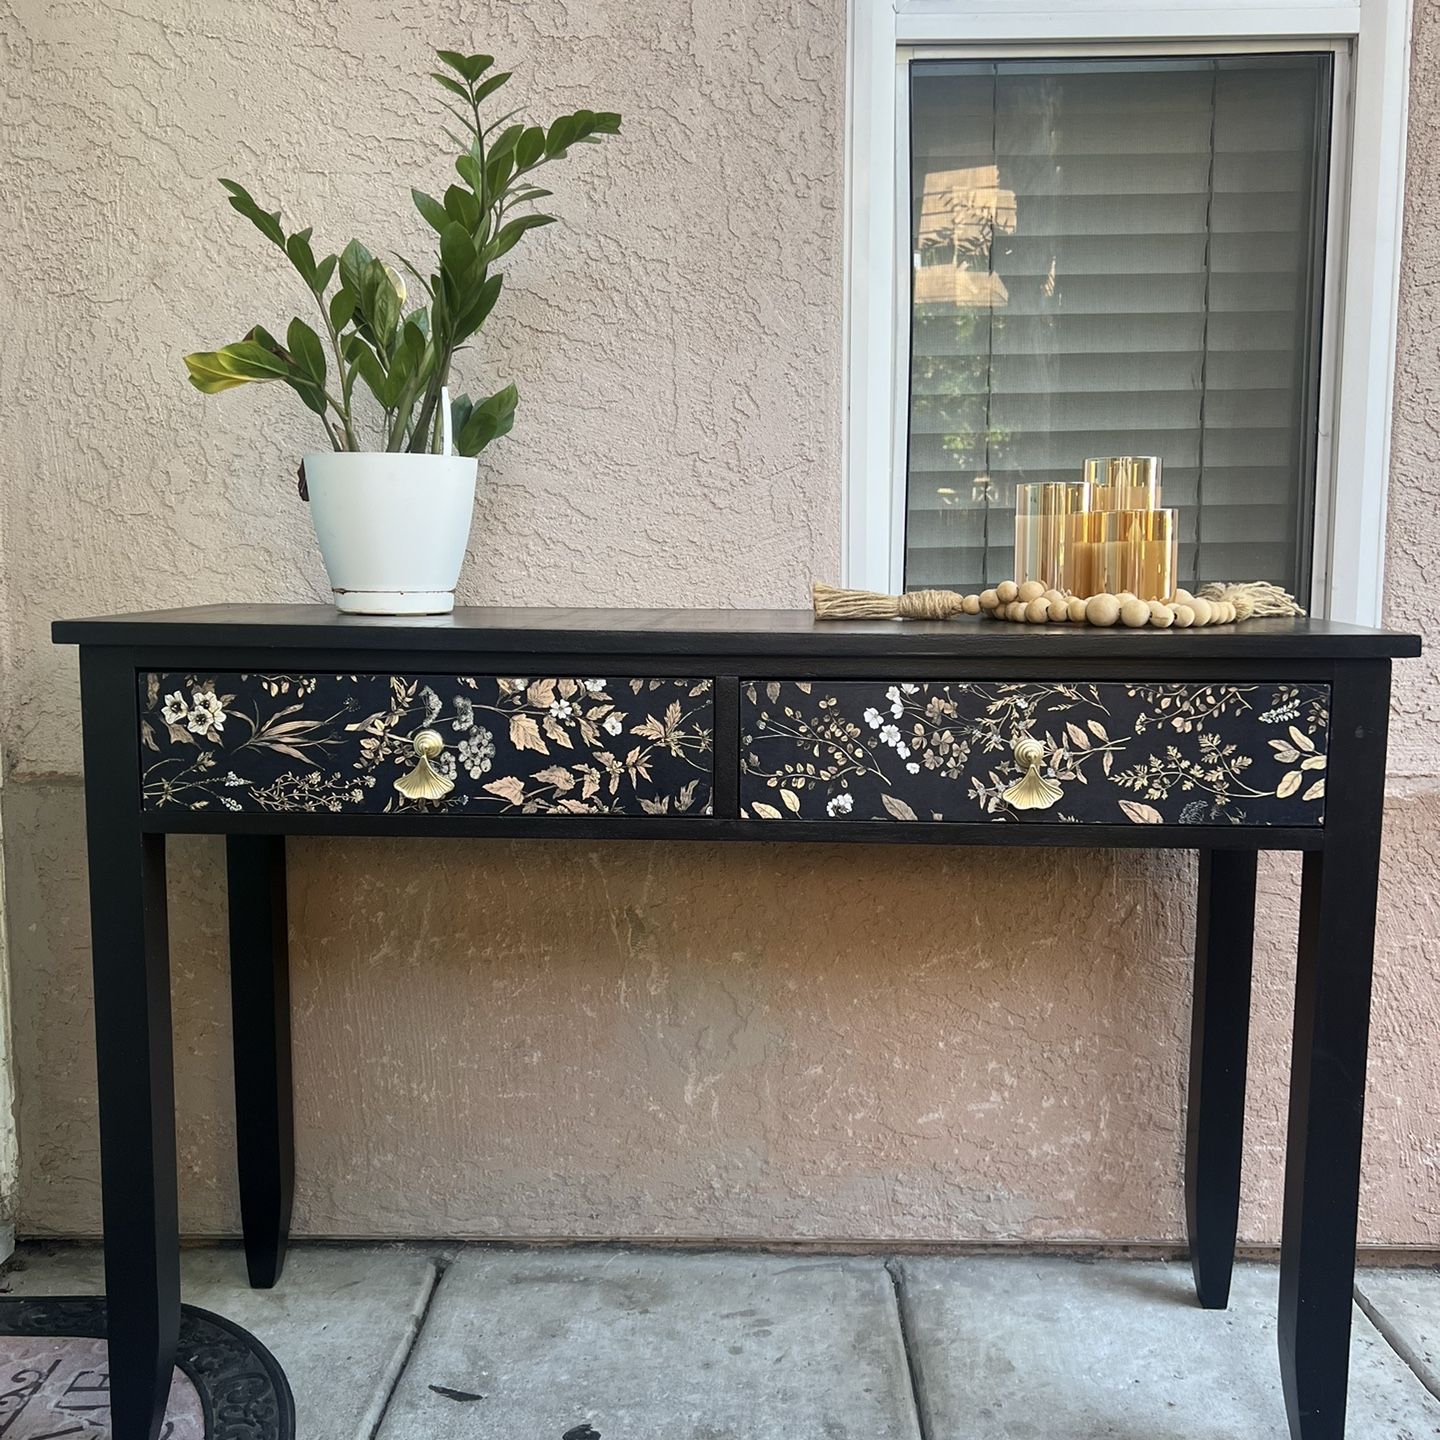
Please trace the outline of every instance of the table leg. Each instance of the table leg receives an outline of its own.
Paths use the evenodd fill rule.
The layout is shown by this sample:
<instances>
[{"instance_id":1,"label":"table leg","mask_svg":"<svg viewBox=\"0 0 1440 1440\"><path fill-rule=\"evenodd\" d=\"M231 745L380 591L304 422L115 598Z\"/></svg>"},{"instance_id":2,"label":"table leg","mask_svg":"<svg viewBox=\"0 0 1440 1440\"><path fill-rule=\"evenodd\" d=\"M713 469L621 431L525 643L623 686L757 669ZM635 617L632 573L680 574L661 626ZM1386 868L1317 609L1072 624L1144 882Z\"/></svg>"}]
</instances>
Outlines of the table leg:
<instances>
[{"instance_id":1,"label":"table leg","mask_svg":"<svg viewBox=\"0 0 1440 1440\"><path fill-rule=\"evenodd\" d=\"M1186 1154L1186 1214L1192 1267L1199 1303L1206 1309L1224 1309L1228 1305L1239 1211L1251 988L1257 857L1255 850L1205 850L1200 855Z\"/></svg>"},{"instance_id":2,"label":"table leg","mask_svg":"<svg viewBox=\"0 0 1440 1440\"><path fill-rule=\"evenodd\" d=\"M277 1282L284 1264L293 1200L293 1118L287 909L284 837L267 836L227 836L231 989L240 1201L248 1273L252 1287L269 1288Z\"/></svg>"},{"instance_id":3,"label":"table leg","mask_svg":"<svg viewBox=\"0 0 1440 1440\"><path fill-rule=\"evenodd\" d=\"M1344 1440L1374 937L1378 885L1389 665L1376 662L1370 679L1334 687L1324 849L1305 854L1303 875L1281 1257L1279 1320L1279 1361L1293 1440Z\"/></svg>"},{"instance_id":4,"label":"table leg","mask_svg":"<svg viewBox=\"0 0 1440 1440\"><path fill-rule=\"evenodd\" d=\"M161 1427L172 1378L180 1308L179 1256L164 836L139 833L135 673L120 656L106 654L82 664L87 825L101 1158L111 1426L113 1440L155 1440Z\"/></svg>"}]
</instances>

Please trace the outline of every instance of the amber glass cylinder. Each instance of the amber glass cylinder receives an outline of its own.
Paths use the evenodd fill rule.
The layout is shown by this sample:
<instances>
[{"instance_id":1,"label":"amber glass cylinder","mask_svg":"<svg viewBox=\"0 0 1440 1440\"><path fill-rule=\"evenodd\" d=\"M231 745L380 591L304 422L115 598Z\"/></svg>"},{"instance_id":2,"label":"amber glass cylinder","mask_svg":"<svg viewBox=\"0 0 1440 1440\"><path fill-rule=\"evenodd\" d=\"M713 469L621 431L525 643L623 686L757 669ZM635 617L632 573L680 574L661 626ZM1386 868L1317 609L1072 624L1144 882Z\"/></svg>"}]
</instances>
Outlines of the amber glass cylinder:
<instances>
[{"instance_id":1,"label":"amber glass cylinder","mask_svg":"<svg viewBox=\"0 0 1440 1440\"><path fill-rule=\"evenodd\" d=\"M1063 589L1067 525L1071 517L1089 509L1089 488L1080 482L1024 483L1016 487L1014 578L1018 584L1035 579L1047 588Z\"/></svg>"},{"instance_id":2,"label":"amber glass cylinder","mask_svg":"<svg viewBox=\"0 0 1440 1440\"><path fill-rule=\"evenodd\" d=\"M1106 590L1106 514L1096 511L1084 511L1068 516L1066 523L1066 535L1062 553L1062 583L1057 587L1073 595L1087 599Z\"/></svg>"},{"instance_id":3,"label":"amber glass cylinder","mask_svg":"<svg viewBox=\"0 0 1440 1440\"><path fill-rule=\"evenodd\" d=\"M1173 593L1178 567L1178 515L1175 509L1141 509L1103 512L1104 590L1110 593L1129 591L1144 601L1164 599Z\"/></svg>"},{"instance_id":4,"label":"amber glass cylinder","mask_svg":"<svg viewBox=\"0 0 1440 1440\"><path fill-rule=\"evenodd\" d=\"M1161 459L1153 456L1120 456L1116 457L1093 457L1086 460L1083 467L1084 483L1091 487L1090 509L1100 511L1159 509L1161 502Z\"/></svg>"}]
</instances>

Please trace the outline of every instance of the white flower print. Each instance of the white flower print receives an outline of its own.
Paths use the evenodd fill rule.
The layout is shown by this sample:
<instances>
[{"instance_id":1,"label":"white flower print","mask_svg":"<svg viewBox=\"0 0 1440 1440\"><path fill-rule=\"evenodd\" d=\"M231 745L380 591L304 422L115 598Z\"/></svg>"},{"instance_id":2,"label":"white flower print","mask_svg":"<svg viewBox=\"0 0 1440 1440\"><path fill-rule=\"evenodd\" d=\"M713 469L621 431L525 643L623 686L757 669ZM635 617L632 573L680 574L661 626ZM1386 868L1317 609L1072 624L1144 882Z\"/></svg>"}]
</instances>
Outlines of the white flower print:
<instances>
[{"instance_id":1,"label":"white flower print","mask_svg":"<svg viewBox=\"0 0 1440 1440\"><path fill-rule=\"evenodd\" d=\"M917 684L910 682L904 682L900 685L900 689L903 694L910 695L918 693L919 688Z\"/></svg>"},{"instance_id":2,"label":"white flower print","mask_svg":"<svg viewBox=\"0 0 1440 1440\"><path fill-rule=\"evenodd\" d=\"M898 756L902 759L908 759L911 753L909 746L903 742L896 742L895 747Z\"/></svg>"},{"instance_id":3,"label":"white flower print","mask_svg":"<svg viewBox=\"0 0 1440 1440\"><path fill-rule=\"evenodd\" d=\"M886 697L891 701L890 712L893 717L898 718L903 715L903 703L899 686L890 686L886 692Z\"/></svg>"},{"instance_id":4,"label":"white flower print","mask_svg":"<svg viewBox=\"0 0 1440 1440\"><path fill-rule=\"evenodd\" d=\"M587 692L593 695L601 693L605 691L608 684L608 680L601 678L586 679L582 682Z\"/></svg>"},{"instance_id":5,"label":"white flower print","mask_svg":"<svg viewBox=\"0 0 1440 1440\"><path fill-rule=\"evenodd\" d=\"M871 707L865 710L863 716L866 723L873 729L879 728L882 722L882 718L879 713L875 708Z\"/></svg>"},{"instance_id":6,"label":"white flower print","mask_svg":"<svg viewBox=\"0 0 1440 1440\"><path fill-rule=\"evenodd\" d=\"M895 747L901 745L901 735L899 729L892 724L886 724L880 729L879 739L888 746Z\"/></svg>"},{"instance_id":7,"label":"white flower print","mask_svg":"<svg viewBox=\"0 0 1440 1440\"><path fill-rule=\"evenodd\" d=\"M475 724L473 701L469 698L464 696L457 696L455 700L455 717L452 723L454 731L463 733L472 729Z\"/></svg>"},{"instance_id":8,"label":"white flower print","mask_svg":"<svg viewBox=\"0 0 1440 1440\"><path fill-rule=\"evenodd\" d=\"M421 690L421 698L424 704L425 724L430 725L437 719L442 709L442 702L439 696L432 687L426 686Z\"/></svg>"},{"instance_id":9,"label":"white flower print","mask_svg":"<svg viewBox=\"0 0 1440 1440\"><path fill-rule=\"evenodd\" d=\"M826 805L827 815L833 818L838 815L852 813L854 803L853 795L848 792L842 792L830 798Z\"/></svg>"},{"instance_id":10,"label":"white flower print","mask_svg":"<svg viewBox=\"0 0 1440 1440\"><path fill-rule=\"evenodd\" d=\"M478 779L490 771L496 752L491 731L477 727L458 744L458 761L472 779Z\"/></svg>"},{"instance_id":11,"label":"white flower print","mask_svg":"<svg viewBox=\"0 0 1440 1440\"><path fill-rule=\"evenodd\" d=\"M223 729L226 714L218 697L211 691L196 691L192 698L192 705L187 718L187 726L190 731L197 734L206 734L212 730L218 732Z\"/></svg>"},{"instance_id":12,"label":"white flower print","mask_svg":"<svg viewBox=\"0 0 1440 1440\"><path fill-rule=\"evenodd\" d=\"M919 764L911 760L905 767L908 773L913 774L918 774L921 768Z\"/></svg>"},{"instance_id":13,"label":"white flower print","mask_svg":"<svg viewBox=\"0 0 1440 1440\"><path fill-rule=\"evenodd\" d=\"M177 691L165 696L165 702L162 712L162 717L166 724L178 724L186 721L189 715L190 707L183 691Z\"/></svg>"},{"instance_id":14,"label":"white flower print","mask_svg":"<svg viewBox=\"0 0 1440 1440\"><path fill-rule=\"evenodd\" d=\"M551 703L549 710L550 715L557 720L568 719L572 713L572 706L568 700L558 699Z\"/></svg>"},{"instance_id":15,"label":"white flower print","mask_svg":"<svg viewBox=\"0 0 1440 1440\"><path fill-rule=\"evenodd\" d=\"M623 722L619 712L612 711L605 719L603 723L603 729L612 736L619 736L623 730Z\"/></svg>"}]
</instances>

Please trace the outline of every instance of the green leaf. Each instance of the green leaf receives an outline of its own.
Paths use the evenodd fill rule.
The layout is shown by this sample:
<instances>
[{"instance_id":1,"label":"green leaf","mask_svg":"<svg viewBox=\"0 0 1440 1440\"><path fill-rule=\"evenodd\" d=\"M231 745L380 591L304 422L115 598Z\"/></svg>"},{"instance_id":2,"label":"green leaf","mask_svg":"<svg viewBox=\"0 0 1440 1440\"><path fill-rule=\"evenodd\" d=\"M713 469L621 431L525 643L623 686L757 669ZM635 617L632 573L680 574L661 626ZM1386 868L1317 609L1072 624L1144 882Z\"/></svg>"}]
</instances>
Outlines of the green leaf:
<instances>
[{"instance_id":1,"label":"green leaf","mask_svg":"<svg viewBox=\"0 0 1440 1440\"><path fill-rule=\"evenodd\" d=\"M357 240L352 239L340 255L339 268L342 285L353 293L357 298L363 295L364 277L373 260L373 256L363 244Z\"/></svg>"},{"instance_id":2,"label":"green leaf","mask_svg":"<svg viewBox=\"0 0 1440 1440\"><path fill-rule=\"evenodd\" d=\"M474 82L494 64L494 56L475 53L465 57L467 67L464 73L467 80Z\"/></svg>"},{"instance_id":3,"label":"green leaf","mask_svg":"<svg viewBox=\"0 0 1440 1440\"><path fill-rule=\"evenodd\" d=\"M447 275L462 287L474 269L478 258L469 231L460 224L450 223L440 234L440 247L442 275Z\"/></svg>"},{"instance_id":4,"label":"green leaf","mask_svg":"<svg viewBox=\"0 0 1440 1440\"><path fill-rule=\"evenodd\" d=\"M353 332L342 339L342 351L347 361L359 375L380 404L384 404L383 395L386 384L386 373L374 351L361 337Z\"/></svg>"},{"instance_id":5,"label":"green leaf","mask_svg":"<svg viewBox=\"0 0 1440 1440\"><path fill-rule=\"evenodd\" d=\"M455 162L455 169L475 193L480 193L482 186L482 174L480 162L470 153L459 155Z\"/></svg>"},{"instance_id":6,"label":"green leaf","mask_svg":"<svg viewBox=\"0 0 1440 1440\"><path fill-rule=\"evenodd\" d=\"M284 360L254 340L242 340L212 352L198 352L184 357L190 381L201 393L214 394L248 382L286 379L290 372Z\"/></svg>"},{"instance_id":7,"label":"green leaf","mask_svg":"<svg viewBox=\"0 0 1440 1440\"><path fill-rule=\"evenodd\" d=\"M449 218L463 227L467 233L473 232L481 213L481 205L475 195L459 186L450 185L445 192L444 211Z\"/></svg>"},{"instance_id":8,"label":"green leaf","mask_svg":"<svg viewBox=\"0 0 1440 1440\"><path fill-rule=\"evenodd\" d=\"M435 53L438 59L448 67L458 73L465 78L470 78L466 75L467 57L460 52L448 50L437 50Z\"/></svg>"},{"instance_id":9,"label":"green leaf","mask_svg":"<svg viewBox=\"0 0 1440 1440\"><path fill-rule=\"evenodd\" d=\"M292 264L305 282L313 291L316 287L317 266L309 241L312 231L309 229L292 234L286 241L284 249Z\"/></svg>"},{"instance_id":10,"label":"green leaf","mask_svg":"<svg viewBox=\"0 0 1440 1440\"><path fill-rule=\"evenodd\" d=\"M513 149L497 154L493 152L486 163L484 178L485 182L484 193L492 197L499 195L504 189L513 172L514 160Z\"/></svg>"},{"instance_id":11,"label":"green leaf","mask_svg":"<svg viewBox=\"0 0 1440 1440\"><path fill-rule=\"evenodd\" d=\"M401 299L390 271L381 261L373 259L366 270L361 291L362 303L367 323L375 336L387 352L393 340L400 315Z\"/></svg>"},{"instance_id":12,"label":"green leaf","mask_svg":"<svg viewBox=\"0 0 1440 1440\"><path fill-rule=\"evenodd\" d=\"M523 216L511 221L501 228L486 253L487 262L498 259L512 249L526 231L554 223L556 217L537 213Z\"/></svg>"},{"instance_id":13,"label":"green leaf","mask_svg":"<svg viewBox=\"0 0 1440 1440\"><path fill-rule=\"evenodd\" d=\"M431 77L445 89L470 103L470 92L467 86L449 76L436 72L431 72Z\"/></svg>"},{"instance_id":14,"label":"green leaf","mask_svg":"<svg viewBox=\"0 0 1440 1440\"><path fill-rule=\"evenodd\" d=\"M553 158L563 155L569 144L573 141L576 131L574 117L563 116L556 119L551 125L546 137L546 154Z\"/></svg>"},{"instance_id":15,"label":"green leaf","mask_svg":"<svg viewBox=\"0 0 1440 1440\"><path fill-rule=\"evenodd\" d=\"M513 72L500 72L476 87L474 95L474 103L478 105L500 88L512 77Z\"/></svg>"},{"instance_id":16,"label":"green leaf","mask_svg":"<svg viewBox=\"0 0 1440 1440\"><path fill-rule=\"evenodd\" d=\"M516 162L519 169L528 169L539 161L545 151L545 133L542 127L533 126L525 129L515 147Z\"/></svg>"},{"instance_id":17,"label":"green leaf","mask_svg":"<svg viewBox=\"0 0 1440 1440\"><path fill-rule=\"evenodd\" d=\"M322 295L328 287L338 262L338 257L333 254L326 257L317 264L313 288L316 294Z\"/></svg>"},{"instance_id":18,"label":"green leaf","mask_svg":"<svg viewBox=\"0 0 1440 1440\"><path fill-rule=\"evenodd\" d=\"M437 233L443 229L449 218L443 205L425 192L412 188L411 195L417 210L426 221Z\"/></svg>"},{"instance_id":19,"label":"green leaf","mask_svg":"<svg viewBox=\"0 0 1440 1440\"><path fill-rule=\"evenodd\" d=\"M473 291L465 295L457 310L453 343L458 345L482 326L495 305L503 284L504 275L496 274L489 277Z\"/></svg>"},{"instance_id":20,"label":"green leaf","mask_svg":"<svg viewBox=\"0 0 1440 1440\"><path fill-rule=\"evenodd\" d=\"M324 387L327 371L324 350L318 335L310 326L297 317L291 321L287 330L287 346L297 365L317 386Z\"/></svg>"},{"instance_id":21,"label":"green leaf","mask_svg":"<svg viewBox=\"0 0 1440 1440\"><path fill-rule=\"evenodd\" d=\"M264 212L244 187L232 180L221 178L219 182L229 194L229 204L240 214L251 221L271 242L281 249L285 249L285 235L280 223L281 212Z\"/></svg>"},{"instance_id":22,"label":"green leaf","mask_svg":"<svg viewBox=\"0 0 1440 1440\"><path fill-rule=\"evenodd\" d=\"M332 324L337 331L344 329L354 315L357 307L357 298L353 291L342 286L332 298L329 307L329 314Z\"/></svg>"},{"instance_id":23,"label":"green leaf","mask_svg":"<svg viewBox=\"0 0 1440 1440\"><path fill-rule=\"evenodd\" d=\"M526 126L519 124L506 128L499 137L490 147L490 156L505 155L512 152L525 132Z\"/></svg>"},{"instance_id":24,"label":"green leaf","mask_svg":"<svg viewBox=\"0 0 1440 1440\"><path fill-rule=\"evenodd\" d=\"M455 435L456 448L462 455L473 456L494 440L512 430L518 399L516 387L512 384L474 406L463 425ZM452 422L454 410L452 405Z\"/></svg>"}]
</instances>

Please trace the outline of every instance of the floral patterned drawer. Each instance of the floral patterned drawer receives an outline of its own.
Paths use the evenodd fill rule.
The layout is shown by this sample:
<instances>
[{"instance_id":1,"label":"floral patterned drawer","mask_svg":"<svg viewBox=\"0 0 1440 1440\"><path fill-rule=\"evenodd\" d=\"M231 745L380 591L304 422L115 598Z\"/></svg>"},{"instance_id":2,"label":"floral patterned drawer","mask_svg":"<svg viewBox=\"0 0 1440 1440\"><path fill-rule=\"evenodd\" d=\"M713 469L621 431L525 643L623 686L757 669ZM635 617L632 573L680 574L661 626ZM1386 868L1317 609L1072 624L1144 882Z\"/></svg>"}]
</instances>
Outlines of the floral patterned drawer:
<instances>
[{"instance_id":1,"label":"floral patterned drawer","mask_svg":"<svg viewBox=\"0 0 1440 1440\"><path fill-rule=\"evenodd\" d=\"M793 681L755 680L742 684L740 813L750 819L984 821L1026 818L1041 822L1207 824L1310 826L1323 823L1330 687L1308 684ZM1030 770L1015 758L1016 742L1027 738L1038 743L1036 768L1055 798L1046 808L1020 809L1007 796Z\"/></svg>"},{"instance_id":2,"label":"floral patterned drawer","mask_svg":"<svg viewBox=\"0 0 1440 1440\"><path fill-rule=\"evenodd\" d=\"M368 813L411 812L524 815L702 815L711 812L714 695L707 679L504 678L460 675L214 674L148 673L140 675L142 794L145 809ZM413 739L422 730L435 731L445 742L432 767L454 787L438 800L408 800L395 785L418 764Z\"/></svg>"}]
</instances>

